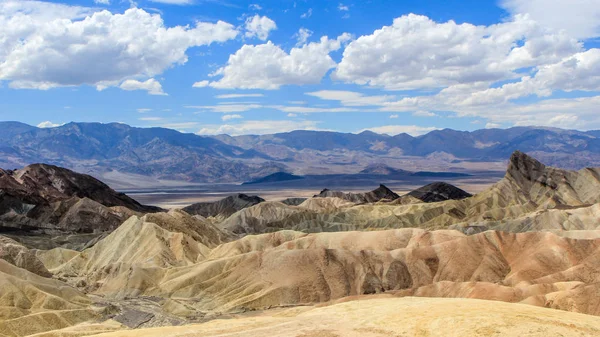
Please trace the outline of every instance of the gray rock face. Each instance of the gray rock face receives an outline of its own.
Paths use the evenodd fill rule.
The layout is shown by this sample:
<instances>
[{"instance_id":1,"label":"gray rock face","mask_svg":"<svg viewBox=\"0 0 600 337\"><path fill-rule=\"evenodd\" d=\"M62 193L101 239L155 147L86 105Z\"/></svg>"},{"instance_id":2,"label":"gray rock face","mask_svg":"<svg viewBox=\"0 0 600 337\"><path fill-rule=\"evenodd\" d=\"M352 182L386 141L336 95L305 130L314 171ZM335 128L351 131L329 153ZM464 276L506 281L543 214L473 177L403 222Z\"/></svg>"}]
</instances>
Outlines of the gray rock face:
<instances>
[{"instance_id":1,"label":"gray rock face","mask_svg":"<svg viewBox=\"0 0 600 337\"><path fill-rule=\"evenodd\" d=\"M378 188L372 191L364 193L346 193L338 191L332 191L328 189L325 189L318 194L313 197L335 197L350 201L358 204L363 203L371 203L383 200L387 200L391 201L399 198L399 195L389 189L385 185L381 184Z\"/></svg>"},{"instance_id":2,"label":"gray rock face","mask_svg":"<svg viewBox=\"0 0 600 337\"><path fill-rule=\"evenodd\" d=\"M504 181L514 187L512 199L525 199L530 201L535 205L549 204L578 206L595 204L600 201L598 191L600 184L600 168L587 168L576 171L565 170L548 166L520 151L515 151L510 159Z\"/></svg>"},{"instance_id":3,"label":"gray rock face","mask_svg":"<svg viewBox=\"0 0 600 337\"><path fill-rule=\"evenodd\" d=\"M59 246L73 248L85 246L85 241L113 230L129 217L135 214L160 211L160 208L142 205L124 194L115 191L105 184L92 177L55 166L42 164L34 164L19 170L8 171L0 169L0 230L31 247L40 248L52 248Z\"/></svg>"},{"instance_id":4,"label":"gray rock face","mask_svg":"<svg viewBox=\"0 0 600 337\"><path fill-rule=\"evenodd\" d=\"M266 201L258 196L249 196L245 194L236 194L215 202L206 202L193 204L182 209L189 214L194 215L200 215L204 217L228 217L240 210L257 204Z\"/></svg>"},{"instance_id":5,"label":"gray rock face","mask_svg":"<svg viewBox=\"0 0 600 337\"><path fill-rule=\"evenodd\" d=\"M154 212L162 210L156 207L142 205L133 199L122 193L117 192L102 182L90 176L52 165L42 164L33 164L19 170L12 171L0 170L0 189L6 197L10 197L35 205L67 200L73 197L82 198L88 198L108 207L117 206L123 206L135 211L146 212Z\"/></svg>"},{"instance_id":6,"label":"gray rock face","mask_svg":"<svg viewBox=\"0 0 600 337\"><path fill-rule=\"evenodd\" d=\"M282 203L291 206L297 206L301 204L308 199L306 198L288 198L281 201Z\"/></svg>"},{"instance_id":7,"label":"gray rock face","mask_svg":"<svg viewBox=\"0 0 600 337\"><path fill-rule=\"evenodd\" d=\"M17 267L25 269L31 272L44 277L51 277L52 275L46 268L42 262L36 257L35 253L31 251L17 242L5 236L0 236L0 258Z\"/></svg>"},{"instance_id":8,"label":"gray rock face","mask_svg":"<svg viewBox=\"0 0 600 337\"><path fill-rule=\"evenodd\" d=\"M535 180L544 174L546 166L534 158L520 151L515 151L511 156L509 160L509 164L507 170L507 174L514 176L521 176L527 180Z\"/></svg>"},{"instance_id":9,"label":"gray rock face","mask_svg":"<svg viewBox=\"0 0 600 337\"><path fill-rule=\"evenodd\" d=\"M436 202L450 200L459 200L467 198L472 196L471 194L457 187L447 183L443 182L435 182L408 193L408 195L417 198L424 202Z\"/></svg>"}]
</instances>

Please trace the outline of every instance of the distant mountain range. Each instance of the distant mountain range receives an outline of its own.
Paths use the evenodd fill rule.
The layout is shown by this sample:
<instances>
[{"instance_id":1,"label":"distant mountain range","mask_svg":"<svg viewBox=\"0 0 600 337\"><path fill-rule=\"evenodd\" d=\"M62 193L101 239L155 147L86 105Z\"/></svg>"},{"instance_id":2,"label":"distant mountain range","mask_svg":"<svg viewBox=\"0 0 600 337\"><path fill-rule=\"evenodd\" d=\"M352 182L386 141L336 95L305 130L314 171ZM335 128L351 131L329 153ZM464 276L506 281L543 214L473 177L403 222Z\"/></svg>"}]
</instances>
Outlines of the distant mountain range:
<instances>
[{"instance_id":1,"label":"distant mountain range","mask_svg":"<svg viewBox=\"0 0 600 337\"><path fill-rule=\"evenodd\" d=\"M304 179L304 177L291 174L284 172L277 172L266 176L252 181L246 182L245 182L241 185L246 185L266 183L275 183L284 181L299 180Z\"/></svg>"},{"instance_id":2,"label":"distant mountain range","mask_svg":"<svg viewBox=\"0 0 600 337\"><path fill-rule=\"evenodd\" d=\"M475 170L503 170L506 160L515 149L535 156L547 164L572 169L600 165L600 131L585 132L552 128L518 127L507 129L486 129L469 132L447 129L434 131L418 137L402 134L391 136L367 131L358 134L316 131L300 131L258 136L235 136L221 135L210 137L187 134L164 128L138 128L118 123L71 123L55 128L40 128L17 122L0 122L0 167L7 169L19 168L32 163L49 163L88 173L109 182L120 181L124 186L163 180L194 182L238 182L249 181L278 172L286 172L299 175L376 173L411 171L440 171L467 172Z\"/></svg>"}]
</instances>

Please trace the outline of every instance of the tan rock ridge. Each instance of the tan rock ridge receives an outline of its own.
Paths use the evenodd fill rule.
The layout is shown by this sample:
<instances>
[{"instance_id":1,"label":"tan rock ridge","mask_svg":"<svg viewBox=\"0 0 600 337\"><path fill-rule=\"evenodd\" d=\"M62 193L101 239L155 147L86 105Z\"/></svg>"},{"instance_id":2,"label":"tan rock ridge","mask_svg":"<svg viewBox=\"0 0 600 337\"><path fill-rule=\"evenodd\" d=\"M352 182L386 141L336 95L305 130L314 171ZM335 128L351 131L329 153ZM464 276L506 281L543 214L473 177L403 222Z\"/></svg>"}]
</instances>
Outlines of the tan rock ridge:
<instances>
[{"instance_id":1,"label":"tan rock ridge","mask_svg":"<svg viewBox=\"0 0 600 337\"><path fill-rule=\"evenodd\" d=\"M0 235L0 259L1 259L15 266L29 271L35 274L45 277L51 277L52 275L34 253L17 242L9 238Z\"/></svg>"},{"instance_id":2,"label":"tan rock ridge","mask_svg":"<svg viewBox=\"0 0 600 337\"><path fill-rule=\"evenodd\" d=\"M490 228L517 232L546 229L560 229L563 223L565 228L593 230L598 227L598 221L587 221L592 213L595 217L596 209L595 204L600 203L600 169L585 169L578 171L571 171L548 167L536 160L522 153L517 151L511 157L505 177L488 189L474 196L460 200L451 200L429 203L421 203L408 196L403 196L391 202L382 202L344 207L305 207L312 204L310 199L296 207L278 203L266 202L239 211L221 223L219 227L241 234L255 234L287 229L309 232L366 230L415 227L430 229L452 228L473 234ZM547 210L562 210L553 213L552 217L559 219L540 226L533 225L537 220L527 220ZM577 210L586 207L593 207L587 210ZM568 223L559 220L569 218Z\"/></svg>"},{"instance_id":3,"label":"tan rock ridge","mask_svg":"<svg viewBox=\"0 0 600 337\"><path fill-rule=\"evenodd\" d=\"M0 312L0 335L7 336L24 336L72 326L83 322L94 321L101 317L100 312L92 309L90 306L92 302L84 294L62 282L40 276L10 264L4 260L0 260Z\"/></svg>"},{"instance_id":4,"label":"tan rock ridge","mask_svg":"<svg viewBox=\"0 0 600 337\"><path fill-rule=\"evenodd\" d=\"M420 229L403 229L367 232L349 232L309 234L291 231L252 235L211 248L193 239L189 234L171 232L163 228L160 221L132 217L117 230L92 248L67 256L65 264L54 263L51 271L57 275L85 281L87 291L111 298L146 296L169 299L191 310L200 312L231 311L325 302L349 296L397 291L399 295L424 296L480 297L510 302L520 302L599 315L593 298L588 298L588 292L598 290L600 270L600 239L580 239L564 237L548 232L511 233L490 231L470 236L452 230L428 231ZM49 252L44 261L59 254ZM572 302L562 300L568 296ZM476 291L484 287L488 291Z\"/></svg>"}]
</instances>

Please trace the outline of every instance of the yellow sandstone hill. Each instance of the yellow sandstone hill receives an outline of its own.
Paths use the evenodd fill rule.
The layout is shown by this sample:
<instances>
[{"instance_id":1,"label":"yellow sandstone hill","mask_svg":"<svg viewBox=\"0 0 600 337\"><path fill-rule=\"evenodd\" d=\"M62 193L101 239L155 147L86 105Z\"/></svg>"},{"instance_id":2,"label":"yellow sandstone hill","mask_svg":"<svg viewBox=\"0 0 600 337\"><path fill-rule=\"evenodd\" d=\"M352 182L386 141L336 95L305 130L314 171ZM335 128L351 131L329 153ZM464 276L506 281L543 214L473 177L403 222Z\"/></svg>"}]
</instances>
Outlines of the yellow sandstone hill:
<instances>
[{"instance_id":1,"label":"yellow sandstone hill","mask_svg":"<svg viewBox=\"0 0 600 337\"><path fill-rule=\"evenodd\" d=\"M62 282L40 276L10 264L4 260L0 260L0 318L0 336L23 336L68 327L79 323L98 319L101 315L90 308L91 302L86 295Z\"/></svg>"},{"instance_id":2,"label":"yellow sandstone hill","mask_svg":"<svg viewBox=\"0 0 600 337\"><path fill-rule=\"evenodd\" d=\"M600 239L574 239L547 232L510 233L490 231L469 236L453 230L429 231L418 229L405 229L365 232L318 233L314 234L286 231L245 237L210 249L181 233L168 232L156 224L144 222L134 217L91 249L85 250L51 271L85 284L84 290L95 294L117 299L139 296L150 296L163 299L169 310L204 313L255 309L325 302L349 296L390 292L403 296L467 297L526 303L560 309L599 315L600 299L588 295L598 289L600 266Z\"/></svg>"}]
</instances>

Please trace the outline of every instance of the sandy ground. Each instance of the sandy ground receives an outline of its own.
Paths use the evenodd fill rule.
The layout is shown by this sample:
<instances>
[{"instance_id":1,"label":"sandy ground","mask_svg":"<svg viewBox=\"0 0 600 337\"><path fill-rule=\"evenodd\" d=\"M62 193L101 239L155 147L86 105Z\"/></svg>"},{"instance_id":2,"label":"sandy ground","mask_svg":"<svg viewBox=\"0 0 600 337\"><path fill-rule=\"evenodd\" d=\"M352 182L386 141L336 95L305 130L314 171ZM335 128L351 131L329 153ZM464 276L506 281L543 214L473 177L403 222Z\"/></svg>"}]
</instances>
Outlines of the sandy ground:
<instances>
[{"instance_id":1,"label":"sandy ground","mask_svg":"<svg viewBox=\"0 0 600 337\"><path fill-rule=\"evenodd\" d=\"M146 337L193 336L254 336L335 337L429 336L451 337L478 336L600 336L600 321L598 317L519 304L467 299L416 298L377 298L379 299L357 300L321 307L301 307L273 313L267 311L261 316L212 321L202 324L182 326L123 331L99 335L100 336L142 336Z\"/></svg>"}]
</instances>

